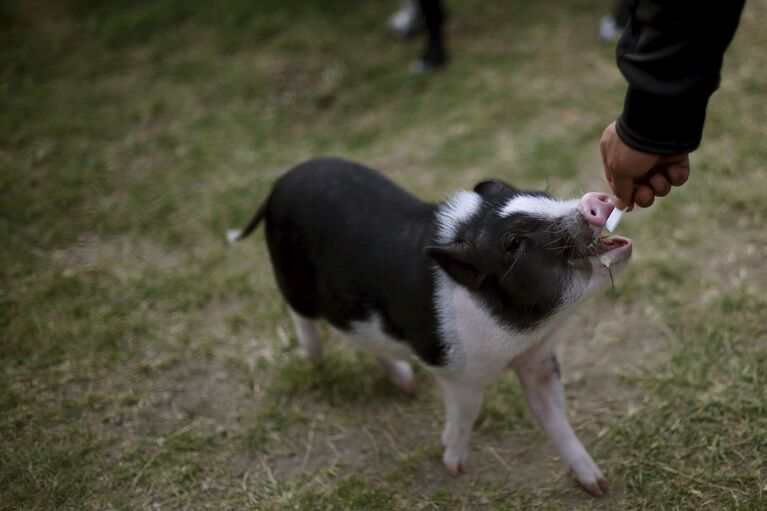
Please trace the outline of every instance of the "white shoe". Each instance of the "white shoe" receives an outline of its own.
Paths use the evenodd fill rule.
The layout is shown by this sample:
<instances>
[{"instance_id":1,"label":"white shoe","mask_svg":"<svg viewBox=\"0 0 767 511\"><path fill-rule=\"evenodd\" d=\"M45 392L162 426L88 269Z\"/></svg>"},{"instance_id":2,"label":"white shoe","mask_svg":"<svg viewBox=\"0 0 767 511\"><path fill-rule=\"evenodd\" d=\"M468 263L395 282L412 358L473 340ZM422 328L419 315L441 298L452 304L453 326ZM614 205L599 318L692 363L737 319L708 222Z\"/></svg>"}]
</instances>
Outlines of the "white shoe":
<instances>
[{"instance_id":1,"label":"white shoe","mask_svg":"<svg viewBox=\"0 0 767 511\"><path fill-rule=\"evenodd\" d=\"M614 16L609 15L601 18L599 29L599 37L602 41L609 42L616 41L620 38L623 31L623 27L619 27Z\"/></svg>"},{"instance_id":2,"label":"white shoe","mask_svg":"<svg viewBox=\"0 0 767 511\"><path fill-rule=\"evenodd\" d=\"M391 16L388 22L388 27L392 32L401 37L408 37L420 31L423 27L422 21L419 8L414 0L405 0L402 4L401 8Z\"/></svg>"}]
</instances>

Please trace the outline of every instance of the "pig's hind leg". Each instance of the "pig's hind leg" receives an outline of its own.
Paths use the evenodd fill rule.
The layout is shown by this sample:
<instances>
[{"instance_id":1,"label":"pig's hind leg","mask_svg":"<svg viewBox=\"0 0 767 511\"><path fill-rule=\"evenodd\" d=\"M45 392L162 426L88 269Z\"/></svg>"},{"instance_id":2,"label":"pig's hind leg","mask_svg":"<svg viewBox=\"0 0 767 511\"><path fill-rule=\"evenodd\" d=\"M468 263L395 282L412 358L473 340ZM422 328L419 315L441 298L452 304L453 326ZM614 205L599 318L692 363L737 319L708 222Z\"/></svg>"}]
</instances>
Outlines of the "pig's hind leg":
<instances>
[{"instance_id":1,"label":"pig's hind leg","mask_svg":"<svg viewBox=\"0 0 767 511\"><path fill-rule=\"evenodd\" d=\"M401 360L397 360L383 357L376 357L377 362L389 376L393 383L406 392L411 392L415 390L416 383L414 373L409 363Z\"/></svg>"},{"instance_id":2,"label":"pig's hind leg","mask_svg":"<svg viewBox=\"0 0 767 511\"><path fill-rule=\"evenodd\" d=\"M319 321L302 316L289 307L288 309L295 326L299 342L305 350L307 358L314 363L318 362L322 354L322 343L318 326Z\"/></svg>"},{"instance_id":3,"label":"pig's hind leg","mask_svg":"<svg viewBox=\"0 0 767 511\"><path fill-rule=\"evenodd\" d=\"M548 346L541 346L524 355L520 361L514 363L514 367L522 384L527 402L538 422L554 442L562 459L572 471L582 486L594 495L602 495L607 486L607 481L598 467L576 436L568 421L564 407L564 396L558 364L552 349Z\"/></svg>"},{"instance_id":4,"label":"pig's hind leg","mask_svg":"<svg viewBox=\"0 0 767 511\"><path fill-rule=\"evenodd\" d=\"M409 357L409 351L401 341L391 338L384 330L381 316L375 312L370 312L367 320L354 322L346 328L336 330L341 336L358 349L372 356L386 373L394 384L406 392L412 392L415 388L415 376L410 364L402 359Z\"/></svg>"}]
</instances>

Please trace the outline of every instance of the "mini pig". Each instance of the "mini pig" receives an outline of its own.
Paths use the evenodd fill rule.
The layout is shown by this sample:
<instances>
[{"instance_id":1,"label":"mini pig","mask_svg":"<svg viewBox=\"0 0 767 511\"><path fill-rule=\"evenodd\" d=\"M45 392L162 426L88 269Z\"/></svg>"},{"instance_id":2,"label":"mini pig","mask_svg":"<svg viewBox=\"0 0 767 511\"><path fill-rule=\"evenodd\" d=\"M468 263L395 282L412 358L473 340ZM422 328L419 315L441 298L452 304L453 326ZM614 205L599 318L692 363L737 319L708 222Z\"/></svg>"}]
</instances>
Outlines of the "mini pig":
<instances>
[{"instance_id":1,"label":"mini pig","mask_svg":"<svg viewBox=\"0 0 767 511\"><path fill-rule=\"evenodd\" d=\"M443 463L454 477L467 468L470 433L481 407L485 388L504 370L513 369L519 377L530 409L559 451L562 459L588 491L599 496L606 487L606 479L574 433L564 412L564 397L552 338L557 327L576 304L611 281L612 275L626 267L632 252L631 240L621 237L599 237L614 204L608 196L589 192L578 200L561 201L543 192L521 191L499 180L482 181L471 191L460 191L440 204L430 204L417 199L376 172L358 164L335 158L320 158L297 165L277 180L270 195L244 230L229 232L230 242L244 238L264 220L267 243L278 287L287 303L301 343L310 359L317 360L323 350L317 322L323 319L361 349L371 354L399 388L410 390L415 386L414 375L408 360L415 358L434 375L443 390L446 418L441 440L444 447Z\"/></svg>"}]
</instances>

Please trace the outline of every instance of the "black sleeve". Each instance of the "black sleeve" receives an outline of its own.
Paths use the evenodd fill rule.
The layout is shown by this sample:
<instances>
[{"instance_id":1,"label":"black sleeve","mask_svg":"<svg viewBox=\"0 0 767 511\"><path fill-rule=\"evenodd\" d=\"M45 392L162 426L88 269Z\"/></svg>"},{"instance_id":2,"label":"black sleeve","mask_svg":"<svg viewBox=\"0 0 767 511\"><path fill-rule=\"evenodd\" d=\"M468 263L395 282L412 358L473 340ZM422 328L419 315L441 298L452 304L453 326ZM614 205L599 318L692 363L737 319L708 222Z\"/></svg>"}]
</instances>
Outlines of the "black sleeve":
<instances>
[{"instance_id":1,"label":"black sleeve","mask_svg":"<svg viewBox=\"0 0 767 511\"><path fill-rule=\"evenodd\" d=\"M617 64L629 84L622 114L616 124L618 133L622 140L636 149L657 154L674 154L693 151L700 145L708 98L718 88L724 52L735 34L745 0L629 0L630 20L617 47Z\"/></svg>"}]
</instances>

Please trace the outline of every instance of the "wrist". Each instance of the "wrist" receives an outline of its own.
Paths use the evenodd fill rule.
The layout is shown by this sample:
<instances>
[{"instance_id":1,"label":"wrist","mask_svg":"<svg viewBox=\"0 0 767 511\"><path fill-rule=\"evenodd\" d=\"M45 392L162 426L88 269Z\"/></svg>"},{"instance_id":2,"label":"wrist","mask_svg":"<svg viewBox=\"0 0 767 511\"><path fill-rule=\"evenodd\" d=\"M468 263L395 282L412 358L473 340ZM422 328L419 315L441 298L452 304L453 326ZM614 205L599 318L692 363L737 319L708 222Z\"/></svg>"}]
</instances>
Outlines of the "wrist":
<instances>
[{"instance_id":1,"label":"wrist","mask_svg":"<svg viewBox=\"0 0 767 511\"><path fill-rule=\"evenodd\" d=\"M700 144L708 99L698 97L688 98L660 96L629 88L625 100L623 112L616 122L616 130L621 140L629 146L643 152L660 155L670 155L690 152L696 149Z\"/></svg>"}]
</instances>

